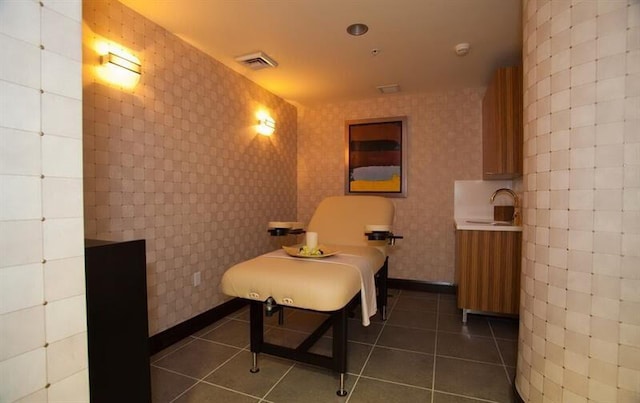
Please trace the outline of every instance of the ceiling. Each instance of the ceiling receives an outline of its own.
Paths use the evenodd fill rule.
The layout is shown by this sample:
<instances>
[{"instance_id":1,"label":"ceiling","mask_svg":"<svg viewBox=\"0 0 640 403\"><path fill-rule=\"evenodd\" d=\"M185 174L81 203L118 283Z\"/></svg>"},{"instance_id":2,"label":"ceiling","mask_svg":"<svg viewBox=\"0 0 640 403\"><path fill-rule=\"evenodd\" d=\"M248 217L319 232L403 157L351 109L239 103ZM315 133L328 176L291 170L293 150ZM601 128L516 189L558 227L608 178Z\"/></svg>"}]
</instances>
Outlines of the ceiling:
<instances>
[{"instance_id":1,"label":"ceiling","mask_svg":"<svg viewBox=\"0 0 640 403\"><path fill-rule=\"evenodd\" d=\"M376 86L398 84L404 94L438 91L458 88L486 86L494 68L521 63L521 1L517 0L120 0L124 4L263 87L294 104L311 105L380 96ZM236 61L234 57L261 50L278 62L279 66L254 71ZM366 23L370 30L364 35L356 37L347 34L346 27L354 23ZM470 52L464 57L457 56L453 48L462 41L471 44Z\"/></svg>"}]
</instances>

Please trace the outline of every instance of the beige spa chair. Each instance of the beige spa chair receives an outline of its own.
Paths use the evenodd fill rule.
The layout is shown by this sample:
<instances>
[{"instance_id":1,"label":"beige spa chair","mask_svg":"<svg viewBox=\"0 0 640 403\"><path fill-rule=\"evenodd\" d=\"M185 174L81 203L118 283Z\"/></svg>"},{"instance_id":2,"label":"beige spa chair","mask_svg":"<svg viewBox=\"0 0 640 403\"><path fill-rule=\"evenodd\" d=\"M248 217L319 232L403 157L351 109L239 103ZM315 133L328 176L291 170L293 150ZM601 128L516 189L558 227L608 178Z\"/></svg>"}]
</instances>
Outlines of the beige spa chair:
<instances>
[{"instance_id":1,"label":"beige spa chair","mask_svg":"<svg viewBox=\"0 0 640 403\"><path fill-rule=\"evenodd\" d=\"M362 318L364 326L369 324L369 317L375 314L378 306L383 319L386 319L386 305L388 268L387 245L396 238L390 231L394 216L394 205L389 199L376 196L337 196L324 199L317 208L306 231L318 233L318 244L339 251L336 255L324 258L307 258L291 257L281 249L237 264L226 271L221 282L222 291L228 295L250 300L250 333L253 362L252 372L258 372L257 356L261 352L328 368L340 372L340 387L336 393L340 396L345 396L344 377L346 370L347 344L347 320L349 312L360 302L363 313ZM265 342L263 308L266 304L269 311L275 306L318 311L330 314L327 320L296 348L292 349ZM333 351L331 357L312 353L308 351L331 326L333 330ZM371 227L388 229L365 234Z\"/></svg>"}]
</instances>

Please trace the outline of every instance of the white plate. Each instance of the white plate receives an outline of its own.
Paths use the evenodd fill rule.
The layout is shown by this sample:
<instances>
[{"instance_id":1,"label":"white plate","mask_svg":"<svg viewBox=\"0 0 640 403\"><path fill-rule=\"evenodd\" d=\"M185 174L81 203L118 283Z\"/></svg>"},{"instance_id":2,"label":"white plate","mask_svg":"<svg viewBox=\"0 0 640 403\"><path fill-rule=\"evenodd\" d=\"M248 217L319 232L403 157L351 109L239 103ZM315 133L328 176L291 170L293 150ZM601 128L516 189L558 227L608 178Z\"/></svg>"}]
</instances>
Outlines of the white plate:
<instances>
[{"instance_id":1,"label":"white plate","mask_svg":"<svg viewBox=\"0 0 640 403\"><path fill-rule=\"evenodd\" d=\"M309 255L300 253L300 246L295 246L291 247L284 246L282 247L288 255L295 257L306 258L323 258L335 255L340 251L331 248L320 246L318 248L324 252L322 255Z\"/></svg>"}]
</instances>

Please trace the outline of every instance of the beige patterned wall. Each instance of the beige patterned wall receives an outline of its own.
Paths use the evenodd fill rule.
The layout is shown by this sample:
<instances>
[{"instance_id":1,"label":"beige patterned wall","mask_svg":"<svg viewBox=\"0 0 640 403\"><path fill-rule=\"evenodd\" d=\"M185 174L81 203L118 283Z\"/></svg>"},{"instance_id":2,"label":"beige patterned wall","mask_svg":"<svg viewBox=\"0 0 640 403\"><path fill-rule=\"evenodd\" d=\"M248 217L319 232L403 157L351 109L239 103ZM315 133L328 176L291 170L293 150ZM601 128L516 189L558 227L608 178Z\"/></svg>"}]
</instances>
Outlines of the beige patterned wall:
<instances>
[{"instance_id":1,"label":"beige patterned wall","mask_svg":"<svg viewBox=\"0 0 640 403\"><path fill-rule=\"evenodd\" d=\"M150 334L154 334L220 304L226 297L219 292L219 278L230 265L267 251L274 246L266 231L266 223L271 220L294 220L296 213L296 108L254 84L116 1L84 1L83 5L84 31L84 120L85 236L111 240L146 239ZM101 39L111 40L128 49L142 61L142 75L137 86L130 91L105 83L94 73L98 58L94 46ZM277 121L277 132L271 138L257 135L255 129L258 110L267 110ZM193 287L193 274L201 272L202 285Z\"/></svg>"},{"instance_id":2,"label":"beige patterned wall","mask_svg":"<svg viewBox=\"0 0 640 403\"><path fill-rule=\"evenodd\" d=\"M327 196L344 194L344 121L349 120L407 115L409 128L408 167L408 197L393 199L396 209L395 231L406 238L398 242L392 253L389 275L396 278L446 282L454 282L454 250L453 193L455 180L481 179L481 100L485 89L466 89L457 91L429 94L380 97L374 99L302 109L299 113L298 154L298 219L307 223L319 201Z\"/></svg>"},{"instance_id":3,"label":"beige patterned wall","mask_svg":"<svg viewBox=\"0 0 640 403\"><path fill-rule=\"evenodd\" d=\"M524 60L525 152L523 266L519 353L516 384L521 396L531 402L639 402L640 396L640 2L633 0L580 1L572 0L529 0L524 7Z\"/></svg>"}]
</instances>

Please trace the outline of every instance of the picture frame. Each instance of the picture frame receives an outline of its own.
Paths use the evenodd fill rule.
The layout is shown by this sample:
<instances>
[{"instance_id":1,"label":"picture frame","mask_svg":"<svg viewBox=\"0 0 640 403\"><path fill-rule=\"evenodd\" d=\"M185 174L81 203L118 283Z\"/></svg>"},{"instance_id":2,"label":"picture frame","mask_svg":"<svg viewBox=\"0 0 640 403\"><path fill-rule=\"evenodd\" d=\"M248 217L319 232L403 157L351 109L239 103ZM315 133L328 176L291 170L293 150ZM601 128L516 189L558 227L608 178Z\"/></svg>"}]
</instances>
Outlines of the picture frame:
<instances>
[{"instance_id":1,"label":"picture frame","mask_svg":"<svg viewBox=\"0 0 640 403\"><path fill-rule=\"evenodd\" d=\"M351 120L345 122L345 194L352 195L356 194L375 195L390 197L407 197L407 146L408 128L406 116Z\"/></svg>"}]
</instances>

